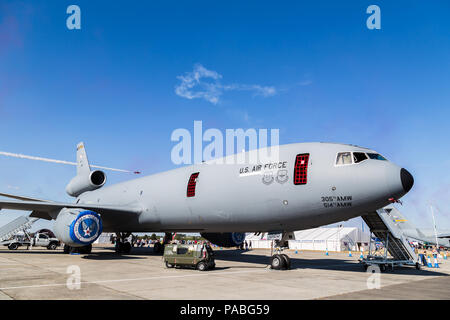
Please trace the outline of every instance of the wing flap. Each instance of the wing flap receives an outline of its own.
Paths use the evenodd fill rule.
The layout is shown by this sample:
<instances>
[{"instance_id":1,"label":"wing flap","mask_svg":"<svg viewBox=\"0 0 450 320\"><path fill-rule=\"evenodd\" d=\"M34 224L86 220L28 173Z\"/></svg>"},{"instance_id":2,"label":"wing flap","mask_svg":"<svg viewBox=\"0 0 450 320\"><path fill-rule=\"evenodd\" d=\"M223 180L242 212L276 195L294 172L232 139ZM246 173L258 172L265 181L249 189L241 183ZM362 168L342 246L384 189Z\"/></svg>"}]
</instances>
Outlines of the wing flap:
<instances>
[{"instance_id":1,"label":"wing flap","mask_svg":"<svg viewBox=\"0 0 450 320\"><path fill-rule=\"evenodd\" d=\"M52 220L52 218L49 214L49 213L42 211L38 211L34 210L29 216L29 217L33 217L48 220Z\"/></svg>"}]
</instances>

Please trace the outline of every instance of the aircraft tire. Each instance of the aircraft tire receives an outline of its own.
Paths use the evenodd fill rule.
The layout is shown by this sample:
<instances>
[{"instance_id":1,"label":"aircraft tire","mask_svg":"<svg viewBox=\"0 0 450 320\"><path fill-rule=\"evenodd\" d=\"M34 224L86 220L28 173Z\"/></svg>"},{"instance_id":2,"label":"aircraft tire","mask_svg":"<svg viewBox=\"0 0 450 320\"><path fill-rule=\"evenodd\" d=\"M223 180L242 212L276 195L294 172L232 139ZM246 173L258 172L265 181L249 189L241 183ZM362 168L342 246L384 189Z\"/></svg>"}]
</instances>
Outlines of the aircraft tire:
<instances>
[{"instance_id":1,"label":"aircraft tire","mask_svg":"<svg viewBox=\"0 0 450 320\"><path fill-rule=\"evenodd\" d=\"M285 268L285 261L280 254L276 254L271 257L271 268L275 270L280 270Z\"/></svg>"},{"instance_id":2,"label":"aircraft tire","mask_svg":"<svg viewBox=\"0 0 450 320\"><path fill-rule=\"evenodd\" d=\"M130 253L131 249L132 248L130 243L129 242L125 242L124 244L123 242L122 248L122 252L127 254Z\"/></svg>"},{"instance_id":3,"label":"aircraft tire","mask_svg":"<svg viewBox=\"0 0 450 320\"><path fill-rule=\"evenodd\" d=\"M70 249L69 253L71 254L74 253L79 253L79 251L77 247L69 247Z\"/></svg>"},{"instance_id":4,"label":"aircraft tire","mask_svg":"<svg viewBox=\"0 0 450 320\"><path fill-rule=\"evenodd\" d=\"M90 244L91 245L84 246L80 248L79 249L79 253L84 254L90 254L92 251L92 245Z\"/></svg>"},{"instance_id":5,"label":"aircraft tire","mask_svg":"<svg viewBox=\"0 0 450 320\"><path fill-rule=\"evenodd\" d=\"M285 266L284 270L290 270L291 268L291 261L288 255L284 254L281 254L281 256L284 260L285 264Z\"/></svg>"},{"instance_id":6,"label":"aircraft tire","mask_svg":"<svg viewBox=\"0 0 450 320\"><path fill-rule=\"evenodd\" d=\"M63 253L65 254L69 254L71 251L71 247L65 244L64 243Z\"/></svg>"},{"instance_id":7,"label":"aircraft tire","mask_svg":"<svg viewBox=\"0 0 450 320\"><path fill-rule=\"evenodd\" d=\"M153 249L154 253L159 254L163 252L163 247L161 243L157 242L154 245Z\"/></svg>"}]
</instances>

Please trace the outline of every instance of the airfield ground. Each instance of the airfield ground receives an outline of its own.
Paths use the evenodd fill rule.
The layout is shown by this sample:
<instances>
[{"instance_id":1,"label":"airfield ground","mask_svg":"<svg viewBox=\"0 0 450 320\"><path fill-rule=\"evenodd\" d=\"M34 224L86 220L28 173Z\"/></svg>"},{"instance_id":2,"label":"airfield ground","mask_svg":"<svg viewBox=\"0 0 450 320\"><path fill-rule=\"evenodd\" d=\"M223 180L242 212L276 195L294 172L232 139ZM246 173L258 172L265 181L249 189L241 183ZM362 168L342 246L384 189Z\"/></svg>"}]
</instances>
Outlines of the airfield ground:
<instances>
[{"instance_id":1,"label":"airfield ground","mask_svg":"<svg viewBox=\"0 0 450 320\"><path fill-rule=\"evenodd\" d=\"M367 282L369 276L358 262L358 253L349 258L347 253L331 253L327 257L324 252L292 251L284 251L292 258L292 271L279 271L267 269L270 251L259 249L250 251L230 250L216 250L216 270L204 272L187 269L166 269L163 265L161 256L154 255L151 248L134 248L131 254L119 256L114 253L112 246L96 246L91 255L66 255L60 249L53 251L37 248L12 251L0 248L0 299L175 299L363 299L450 299L450 260L442 260L439 269L431 268L416 269L409 267L401 268L381 274L380 289L368 289ZM73 284L70 271L78 268L81 273L81 288L69 290L66 283ZM68 266L78 266L72 269Z\"/></svg>"}]
</instances>

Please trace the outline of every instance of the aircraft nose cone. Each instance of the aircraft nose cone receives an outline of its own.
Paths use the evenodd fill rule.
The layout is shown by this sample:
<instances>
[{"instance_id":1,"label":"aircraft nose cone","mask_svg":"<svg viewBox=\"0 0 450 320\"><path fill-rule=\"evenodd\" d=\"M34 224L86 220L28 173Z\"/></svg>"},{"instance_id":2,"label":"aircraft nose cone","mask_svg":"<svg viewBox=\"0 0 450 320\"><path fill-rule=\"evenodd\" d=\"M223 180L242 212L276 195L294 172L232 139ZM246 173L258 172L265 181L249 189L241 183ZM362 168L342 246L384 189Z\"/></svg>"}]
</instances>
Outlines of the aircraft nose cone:
<instances>
[{"instance_id":1,"label":"aircraft nose cone","mask_svg":"<svg viewBox=\"0 0 450 320\"><path fill-rule=\"evenodd\" d=\"M414 179L412 175L406 169L402 168L400 172L400 176L402 185L405 192L406 193L410 191L414 183Z\"/></svg>"}]
</instances>

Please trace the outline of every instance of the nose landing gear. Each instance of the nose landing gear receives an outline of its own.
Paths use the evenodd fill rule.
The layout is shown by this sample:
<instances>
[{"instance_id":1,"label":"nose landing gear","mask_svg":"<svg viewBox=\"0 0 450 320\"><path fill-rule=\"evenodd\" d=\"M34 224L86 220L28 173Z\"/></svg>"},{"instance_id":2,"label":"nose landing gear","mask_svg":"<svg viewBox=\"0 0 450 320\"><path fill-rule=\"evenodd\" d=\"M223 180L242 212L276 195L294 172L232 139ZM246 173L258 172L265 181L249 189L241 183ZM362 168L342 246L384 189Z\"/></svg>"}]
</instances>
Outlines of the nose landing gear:
<instances>
[{"instance_id":1,"label":"nose landing gear","mask_svg":"<svg viewBox=\"0 0 450 320\"><path fill-rule=\"evenodd\" d=\"M278 270L290 270L291 268L291 262L289 256L285 254L279 253L278 253L271 256L270 265L271 269Z\"/></svg>"},{"instance_id":2,"label":"nose landing gear","mask_svg":"<svg viewBox=\"0 0 450 320\"><path fill-rule=\"evenodd\" d=\"M288 247L287 243L288 239L293 239L293 232L283 232L280 240L273 240L274 242L273 248L276 252L272 255L271 251L270 268L276 270L291 270L291 261L288 255L282 253L283 249Z\"/></svg>"}]
</instances>

